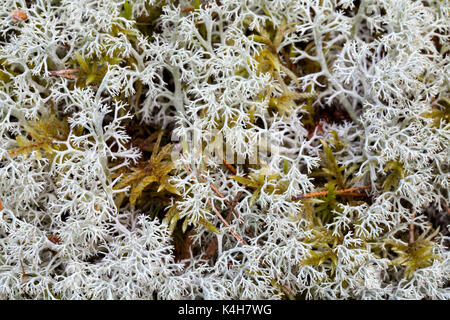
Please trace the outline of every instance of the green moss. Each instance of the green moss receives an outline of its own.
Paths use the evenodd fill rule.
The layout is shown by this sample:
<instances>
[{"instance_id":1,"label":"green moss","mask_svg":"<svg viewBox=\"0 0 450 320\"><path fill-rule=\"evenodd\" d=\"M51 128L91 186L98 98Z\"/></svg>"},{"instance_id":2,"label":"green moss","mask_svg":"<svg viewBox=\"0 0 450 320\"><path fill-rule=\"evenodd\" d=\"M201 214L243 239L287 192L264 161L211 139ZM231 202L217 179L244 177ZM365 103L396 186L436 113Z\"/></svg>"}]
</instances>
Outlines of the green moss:
<instances>
[{"instance_id":1,"label":"green moss","mask_svg":"<svg viewBox=\"0 0 450 320\"><path fill-rule=\"evenodd\" d=\"M64 141L67 139L69 132L69 126L66 117L62 120L58 119L55 115L52 114L43 116L40 119L32 121L28 121L22 124L23 129L26 131L26 135L16 135L16 141L19 147L8 150L9 155L13 157L20 155L26 157L33 153L34 156L38 159L42 158L41 150L44 150L46 156L51 159L55 156L55 151L59 151L66 147L63 145L58 143L58 141Z\"/></svg>"},{"instance_id":2,"label":"green moss","mask_svg":"<svg viewBox=\"0 0 450 320\"><path fill-rule=\"evenodd\" d=\"M424 117L433 119L433 126L436 127L440 127L441 123L448 126L450 122L450 99L447 97L441 97L437 102L432 108L432 110L422 115L424 116Z\"/></svg>"},{"instance_id":3,"label":"green moss","mask_svg":"<svg viewBox=\"0 0 450 320\"><path fill-rule=\"evenodd\" d=\"M130 190L129 201L131 205L135 205L145 189L155 183L157 184L156 193L166 191L170 193L179 195L178 190L169 181L170 176L168 175L174 170L174 164L170 159L170 153L173 146L174 145L168 144L160 149L160 145L163 132L160 132L153 135L148 141L150 143L156 139L150 159L141 162L135 167L133 167L125 172L120 172L122 175L121 179L116 186L116 189L122 189L130 185ZM118 197L116 204L119 207L124 199L124 194Z\"/></svg>"},{"instance_id":4,"label":"green moss","mask_svg":"<svg viewBox=\"0 0 450 320\"><path fill-rule=\"evenodd\" d=\"M400 266L404 267L404 278L410 279L415 271L419 269L431 266L436 259L441 260L438 256L434 254L433 250L436 244L432 239L438 234L439 230L438 228L433 232L431 232L431 228L421 234L414 242L407 244L397 240L385 240L385 242L388 246L388 248L394 252L396 256L391 260L392 266Z\"/></svg>"},{"instance_id":5,"label":"green moss","mask_svg":"<svg viewBox=\"0 0 450 320\"><path fill-rule=\"evenodd\" d=\"M384 168L384 170L389 173L388 174L384 181L382 185L384 193L390 190L392 189L390 188L396 189L401 179L402 179L406 176L405 175L402 162L396 161L389 161Z\"/></svg>"},{"instance_id":6,"label":"green moss","mask_svg":"<svg viewBox=\"0 0 450 320\"><path fill-rule=\"evenodd\" d=\"M75 60L71 61L72 64L79 66L79 69L76 82L77 87L82 88L91 85L100 85L105 75L108 70L108 66L117 64L121 63L123 59L119 57L110 57L106 56L90 58L83 57L80 53L75 53Z\"/></svg>"}]
</instances>

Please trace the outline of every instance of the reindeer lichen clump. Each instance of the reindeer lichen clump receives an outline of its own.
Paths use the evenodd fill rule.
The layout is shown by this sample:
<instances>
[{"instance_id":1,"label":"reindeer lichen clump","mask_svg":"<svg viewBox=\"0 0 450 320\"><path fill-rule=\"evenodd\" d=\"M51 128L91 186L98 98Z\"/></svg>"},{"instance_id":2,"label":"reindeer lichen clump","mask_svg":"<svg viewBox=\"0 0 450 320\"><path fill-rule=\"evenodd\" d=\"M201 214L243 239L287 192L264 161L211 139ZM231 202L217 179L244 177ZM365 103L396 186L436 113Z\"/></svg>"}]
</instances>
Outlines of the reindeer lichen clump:
<instances>
[{"instance_id":1,"label":"reindeer lichen clump","mask_svg":"<svg viewBox=\"0 0 450 320\"><path fill-rule=\"evenodd\" d=\"M450 118L449 51L450 7L446 1L380 0L279 0L173 1L151 0L3 0L0 17L0 299L448 299L450 274L449 147Z\"/></svg>"}]
</instances>

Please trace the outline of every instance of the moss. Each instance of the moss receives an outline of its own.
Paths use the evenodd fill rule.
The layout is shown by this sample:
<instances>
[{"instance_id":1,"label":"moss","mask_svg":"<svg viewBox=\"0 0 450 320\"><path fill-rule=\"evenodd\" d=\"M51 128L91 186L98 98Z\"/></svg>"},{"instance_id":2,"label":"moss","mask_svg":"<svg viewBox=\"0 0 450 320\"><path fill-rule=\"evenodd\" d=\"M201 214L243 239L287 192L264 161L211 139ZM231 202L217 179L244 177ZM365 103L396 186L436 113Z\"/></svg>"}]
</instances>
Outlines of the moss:
<instances>
[{"instance_id":1,"label":"moss","mask_svg":"<svg viewBox=\"0 0 450 320\"><path fill-rule=\"evenodd\" d=\"M55 151L60 151L65 149L64 145L58 143L67 140L69 132L69 126L66 118L59 120L55 115L51 114L42 116L41 116L39 120L29 121L22 124L23 129L26 133L26 135L17 135L16 140L18 147L8 150L8 154L12 157L21 155L27 158L31 153L38 159L42 158L41 150L44 150L46 157L52 160L55 155Z\"/></svg>"}]
</instances>

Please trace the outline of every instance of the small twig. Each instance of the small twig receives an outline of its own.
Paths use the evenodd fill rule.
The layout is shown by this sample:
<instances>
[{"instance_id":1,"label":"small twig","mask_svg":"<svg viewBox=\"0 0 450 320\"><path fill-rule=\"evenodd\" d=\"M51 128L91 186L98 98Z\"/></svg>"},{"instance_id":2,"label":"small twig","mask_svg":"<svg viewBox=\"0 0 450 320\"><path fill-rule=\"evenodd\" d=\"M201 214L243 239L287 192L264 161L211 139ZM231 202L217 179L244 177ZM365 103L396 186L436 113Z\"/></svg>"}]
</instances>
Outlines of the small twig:
<instances>
[{"instance_id":1,"label":"small twig","mask_svg":"<svg viewBox=\"0 0 450 320\"><path fill-rule=\"evenodd\" d=\"M44 145L49 143L48 139L44 141L36 143L26 146L21 147L14 149L8 150L8 155L12 157L13 157L23 152L26 152L27 150L40 149L41 146L45 146Z\"/></svg>"},{"instance_id":2,"label":"small twig","mask_svg":"<svg viewBox=\"0 0 450 320\"><path fill-rule=\"evenodd\" d=\"M234 230L230 225L223 217L219 212L213 205L211 199L209 199L210 205L211 205L213 210L216 215L229 229L231 233L240 243L244 245L248 245Z\"/></svg>"},{"instance_id":3,"label":"small twig","mask_svg":"<svg viewBox=\"0 0 450 320\"><path fill-rule=\"evenodd\" d=\"M223 223L227 226L232 234L242 245L246 246L248 245L234 230L230 225L222 216L214 206L212 206L213 209L215 213ZM278 287L289 299L293 300L295 296L292 290L292 289L285 285L278 284L278 279L277 281L276 275L273 279L275 283L279 285L279 287ZM262 261L263 266L268 267L266 266L268 265L263 262ZM210 204L212 205L212 202L210 199Z\"/></svg>"},{"instance_id":4,"label":"small twig","mask_svg":"<svg viewBox=\"0 0 450 320\"><path fill-rule=\"evenodd\" d=\"M213 257L216 252L218 248L218 238L214 237L209 244L205 252L205 258L208 260ZM233 216L233 212L232 208L234 208L237 204L243 192L239 192L235 197L227 215L225 219L229 224L231 221Z\"/></svg>"},{"instance_id":5,"label":"small twig","mask_svg":"<svg viewBox=\"0 0 450 320\"><path fill-rule=\"evenodd\" d=\"M20 260L20 263L22 271L22 279L26 278L28 276L25 272L23 265L22 260Z\"/></svg>"},{"instance_id":6,"label":"small twig","mask_svg":"<svg viewBox=\"0 0 450 320\"><path fill-rule=\"evenodd\" d=\"M211 189L221 198L225 198L225 197L220 191L215 184L211 182L210 185ZM207 182L206 178L202 177L204 180L204 182Z\"/></svg>"},{"instance_id":7,"label":"small twig","mask_svg":"<svg viewBox=\"0 0 450 320\"><path fill-rule=\"evenodd\" d=\"M239 218L239 216L235 208L241 197L243 193L241 190L235 197L232 204L231 203L231 207L227 217L229 216L230 221L231 221L232 215L232 213L235 213L235 218Z\"/></svg>"},{"instance_id":8,"label":"small twig","mask_svg":"<svg viewBox=\"0 0 450 320\"><path fill-rule=\"evenodd\" d=\"M247 244L234 230L227 221L223 217L217 209L215 208L211 199L209 199L209 202L214 212L219 219L228 227L229 227L230 231L235 238L243 245L247 245ZM225 198L225 197L211 181L210 185L211 189L221 198ZM229 206L230 210L230 211L235 212L236 216L238 216L238 214L232 205L226 200L224 200L227 205ZM205 182L207 182L207 179L201 175L198 169L197 168L197 172L200 178ZM186 170L190 173L192 173L192 171L187 164L183 164Z\"/></svg>"},{"instance_id":9,"label":"small twig","mask_svg":"<svg viewBox=\"0 0 450 320\"><path fill-rule=\"evenodd\" d=\"M220 212L215 208L211 199L208 200L214 212L219 219L229 228L230 232L242 245L246 246L249 244L240 237L230 225L229 221L231 221L231 212L235 213L236 219L238 216L238 214L234 207L240 199L242 192L239 192L234 199L231 205L225 198L224 201L229 207L230 212L227 216L227 219L224 219ZM291 288L285 285L279 285L279 289L290 299L294 299L295 295ZM217 248L213 248L218 246L217 238L211 242L207 249L206 256L208 257L212 252L212 256ZM210 184L211 188L219 197L224 198L225 197L212 182ZM197 168L197 173L204 182L208 182L206 178L202 176ZM182 164L189 173L193 172L187 164ZM274 276L275 283L278 283L276 276ZM262 262L263 266L268 266L263 262ZM210 251L207 250L210 249Z\"/></svg>"},{"instance_id":10,"label":"small twig","mask_svg":"<svg viewBox=\"0 0 450 320\"><path fill-rule=\"evenodd\" d=\"M364 193L354 192L340 192L337 194L344 196L350 196L361 197L365 197L368 195Z\"/></svg>"},{"instance_id":11,"label":"small twig","mask_svg":"<svg viewBox=\"0 0 450 320\"><path fill-rule=\"evenodd\" d=\"M441 200L442 207L443 206L446 210L449 215L450 213L450 209L446 204L444 201L445 200Z\"/></svg>"},{"instance_id":12,"label":"small twig","mask_svg":"<svg viewBox=\"0 0 450 320\"><path fill-rule=\"evenodd\" d=\"M225 204L233 211L236 217L239 215L235 208L233 207L229 201L225 199L227 197L221 193L216 185L212 182L210 184L211 189L221 198L224 199ZM199 177L204 181L202 182L207 182L207 179L203 176L201 174L199 170L197 168L197 173ZM192 170L185 164L183 164L186 170L190 173L192 173Z\"/></svg>"},{"instance_id":13,"label":"small twig","mask_svg":"<svg viewBox=\"0 0 450 320\"><path fill-rule=\"evenodd\" d=\"M237 174L237 170L230 164L224 159L223 158L223 162L226 167L235 175Z\"/></svg>"},{"instance_id":14,"label":"small twig","mask_svg":"<svg viewBox=\"0 0 450 320\"><path fill-rule=\"evenodd\" d=\"M186 7L188 8L183 8L179 11L183 13L195 11L195 9L190 7Z\"/></svg>"},{"instance_id":15,"label":"small twig","mask_svg":"<svg viewBox=\"0 0 450 320\"><path fill-rule=\"evenodd\" d=\"M366 194L362 193L353 193L352 191L362 190L371 189L371 186L360 186L362 187L357 187L339 190L335 190L334 193L342 195L355 196L366 196ZM304 194L299 195L292 197L292 201L295 201L307 198L322 196L326 195L330 192L327 190L325 191L321 191Z\"/></svg>"},{"instance_id":16,"label":"small twig","mask_svg":"<svg viewBox=\"0 0 450 320\"><path fill-rule=\"evenodd\" d=\"M79 69L64 69L66 70L61 70L49 71L49 74L52 76L58 76L69 79L74 80L75 80L78 78L74 75L71 74L75 73L79 71Z\"/></svg>"}]
</instances>

